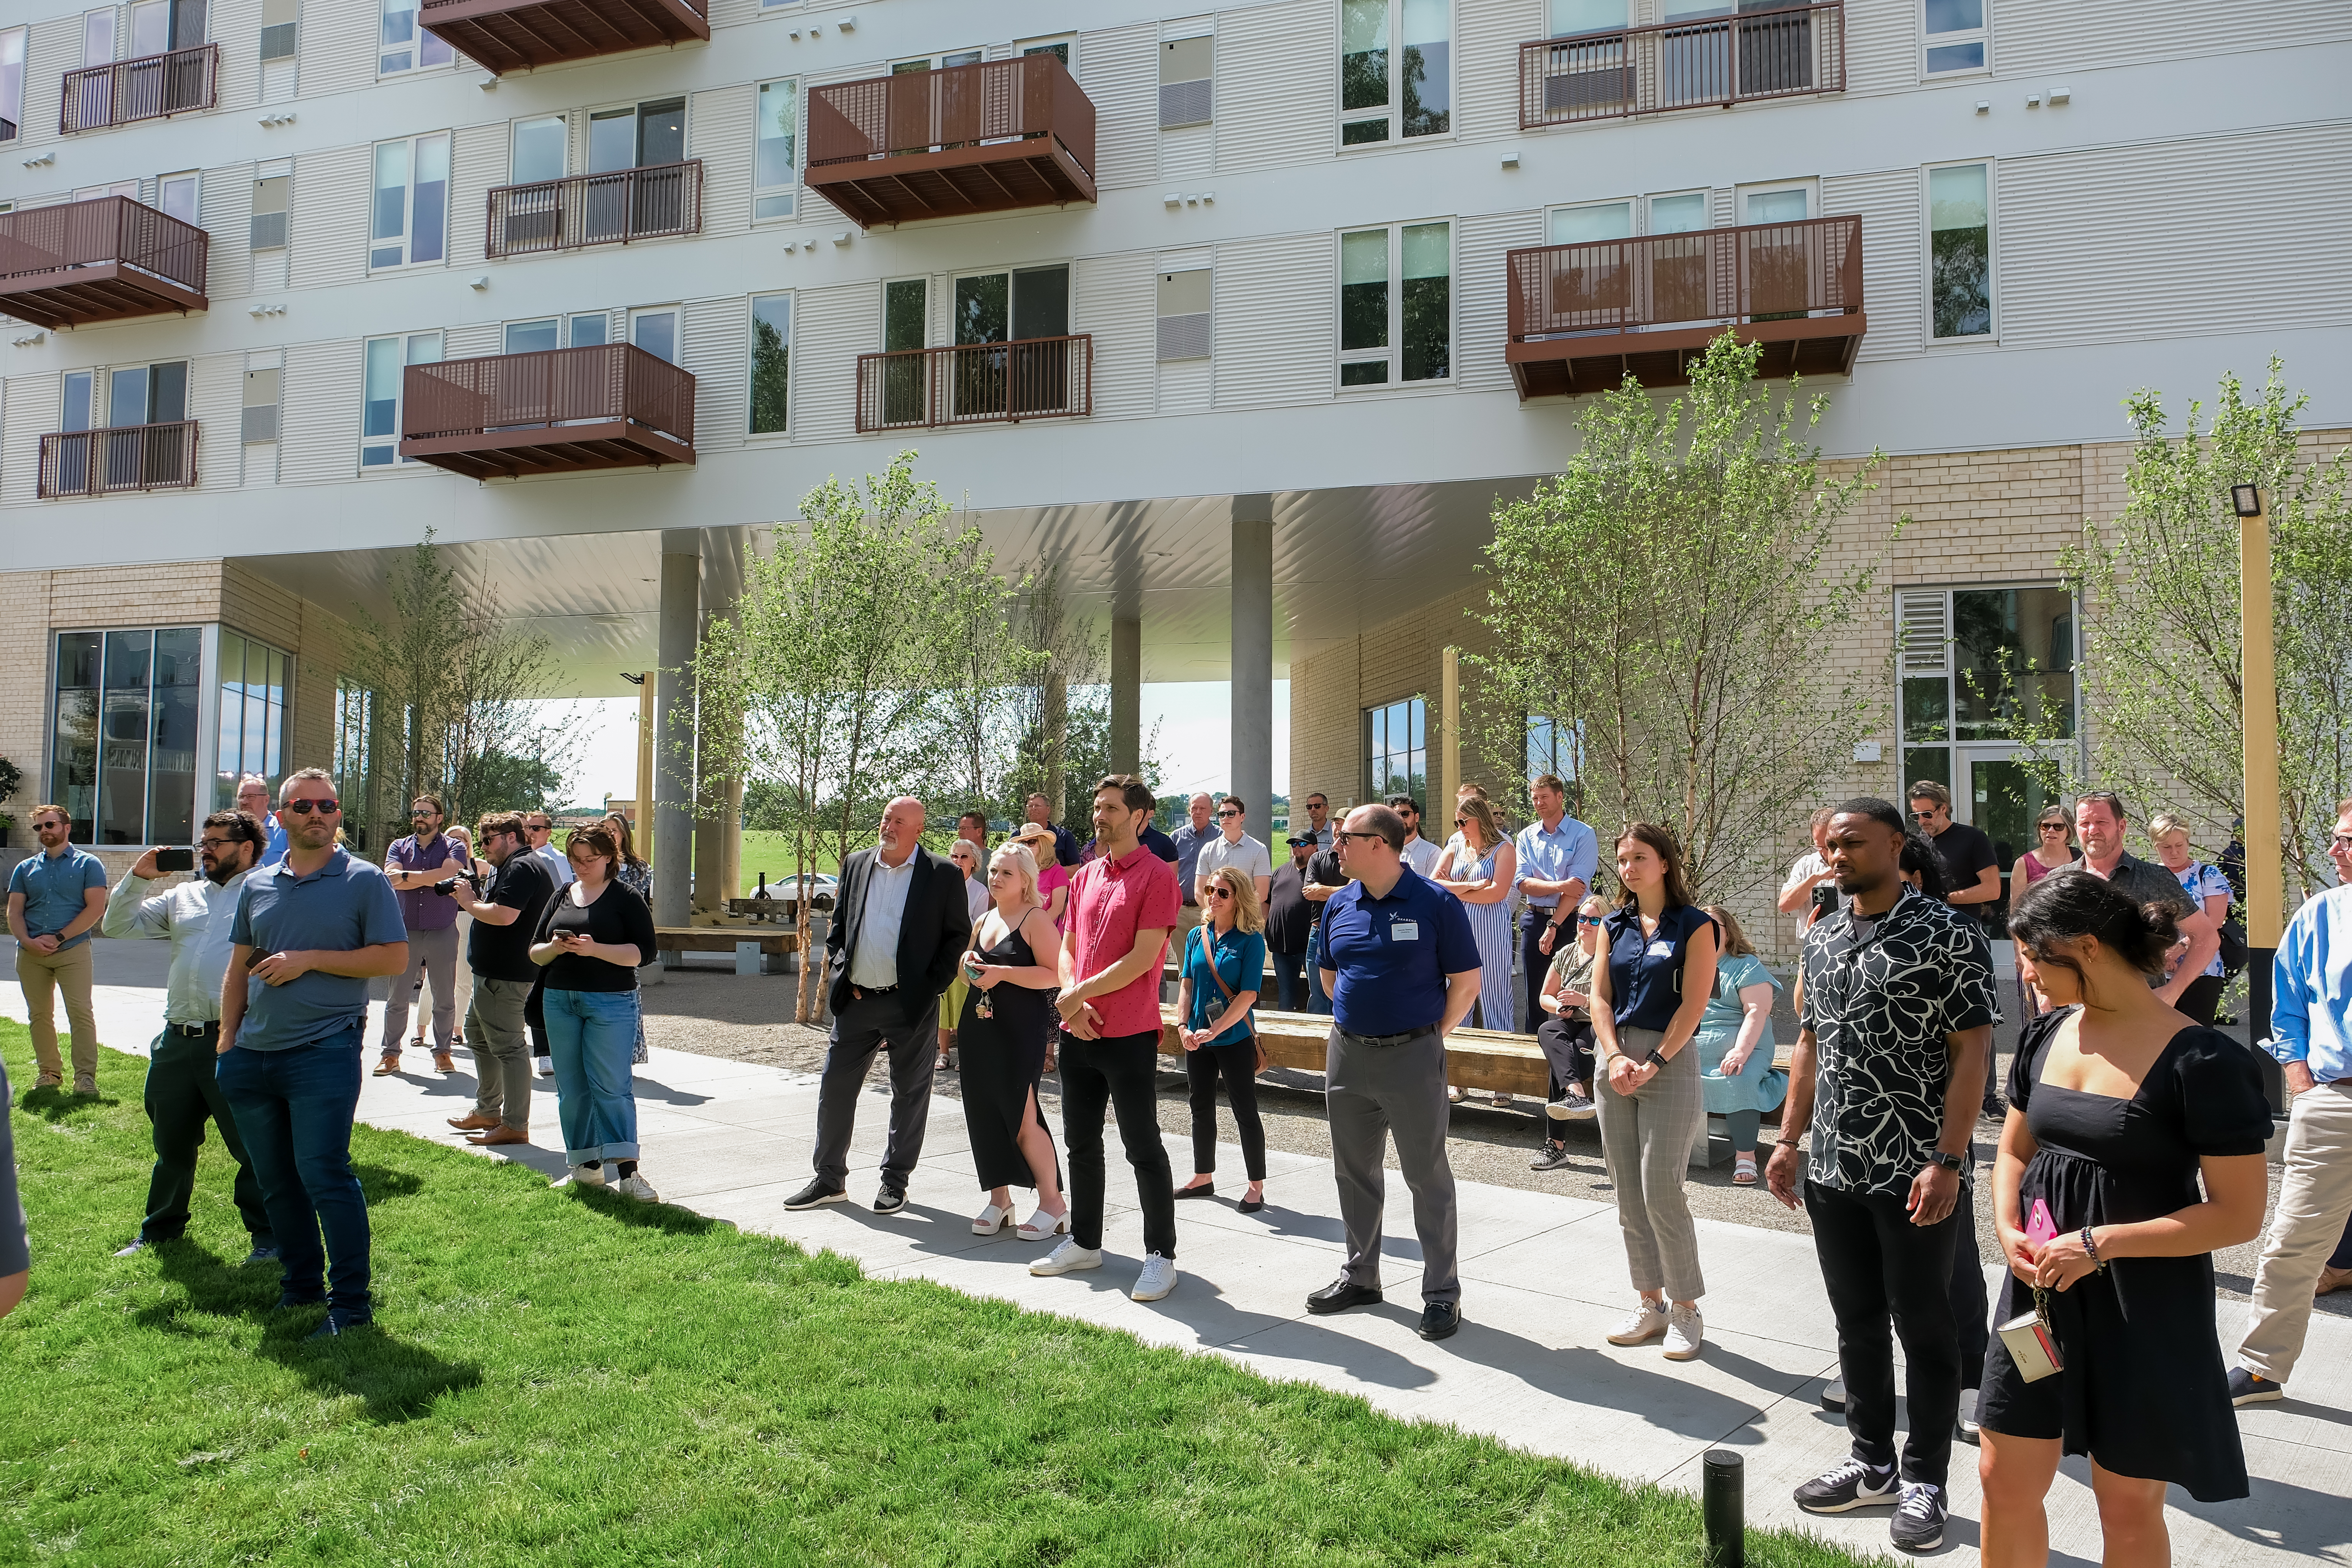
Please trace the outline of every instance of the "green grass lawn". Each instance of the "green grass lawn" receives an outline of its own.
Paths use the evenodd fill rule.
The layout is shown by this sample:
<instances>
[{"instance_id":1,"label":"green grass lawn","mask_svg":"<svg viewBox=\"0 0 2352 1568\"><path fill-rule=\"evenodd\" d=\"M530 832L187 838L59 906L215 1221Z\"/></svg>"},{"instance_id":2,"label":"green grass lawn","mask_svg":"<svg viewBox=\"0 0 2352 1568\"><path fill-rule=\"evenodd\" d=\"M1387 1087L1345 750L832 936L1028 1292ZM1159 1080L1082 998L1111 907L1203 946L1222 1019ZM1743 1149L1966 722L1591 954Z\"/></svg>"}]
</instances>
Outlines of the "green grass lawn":
<instances>
[{"instance_id":1,"label":"green grass lawn","mask_svg":"<svg viewBox=\"0 0 2352 1568\"><path fill-rule=\"evenodd\" d=\"M741 833L740 867L741 884L746 897L757 888L760 873L764 871L771 884L788 884L795 871L791 837L780 831L747 829ZM827 853L814 857L813 870L827 874L838 872L835 858Z\"/></svg>"},{"instance_id":2,"label":"green grass lawn","mask_svg":"<svg viewBox=\"0 0 2352 1568\"><path fill-rule=\"evenodd\" d=\"M0 1330L0 1563L472 1564L751 1563L1301 1563L1696 1564L1702 1534L1696 1502L1373 1413L1364 1403L923 1283L866 1280L851 1261L602 1194L558 1194L534 1173L362 1127L353 1142L373 1223L378 1327L310 1345L318 1309L274 1312L275 1266L247 1269L218 1144L207 1145L189 1239L131 1260L108 1256L135 1232L150 1163L138 1059L106 1052L97 1101L32 1093L12 1113L35 1257L29 1297ZM1837 1568L1852 1560L1813 1541L1758 1532L1748 1550L1759 1568ZM16 1084L32 1080L26 1032L0 1021L0 1045Z\"/></svg>"}]
</instances>

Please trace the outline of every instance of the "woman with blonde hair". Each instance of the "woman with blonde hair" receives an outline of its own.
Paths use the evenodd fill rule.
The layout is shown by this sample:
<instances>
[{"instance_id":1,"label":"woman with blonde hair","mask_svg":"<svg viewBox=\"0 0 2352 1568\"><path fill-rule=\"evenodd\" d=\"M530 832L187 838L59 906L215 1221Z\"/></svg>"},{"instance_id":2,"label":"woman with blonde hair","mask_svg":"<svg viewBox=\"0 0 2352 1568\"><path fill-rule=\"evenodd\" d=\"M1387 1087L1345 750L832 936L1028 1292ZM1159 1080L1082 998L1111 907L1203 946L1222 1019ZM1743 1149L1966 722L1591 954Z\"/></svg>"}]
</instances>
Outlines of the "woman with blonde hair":
<instances>
[{"instance_id":1,"label":"woman with blonde hair","mask_svg":"<svg viewBox=\"0 0 2352 1568\"><path fill-rule=\"evenodd\" d=\"M2227 921L2234 892L2223 873L2214 867L2193 858L2187 823L2169 812L2155 814L2148 822L2148 831L2159 863L2179 880L2184 890L2218 929ZM2226 968L2217 952L2201 974L2191 980L2176 1005L2179 1011L2201 1025L2212 1026L2227 979ZM2185 941L2170 959L2177 963L2186 952Z\"/></svg>"},{"instance_id":2,"label":"woman with blonde hair","mask_svg":"<svg viewBox=\"0 0 2352 1568\"><path fill-rule=\"evenodd\" d=\"M1515 947L1509 904L1516 871L1516 846L1500 831L1492 805L1481 795L1465 795L1457 802L1457 837L1441 857L1432 879L1462 900L1467 910L1481 962L1478 1027L1508 1032L1516 1029L1516 991L1511 972ZM1508 1091L1496 1090L1492 1103L1502 1108L1512 1101ZM1449 1099L1459 1100L1461 1090L1449 1085Z\"/></svg>"},{"instance_id":3,"label":"woman with blonde hair","mask_svg":"<svg viewBox=\"0 0 2352 1568\"><path fill-rule=\"evenodd\" d=\"M1717 926L1721 939L1713 993L1699 1021L1695 1044L1699 1053L1705 1111L1726 1117L1734 1157L1733 1183L1753 1186L1759 1179L1758 1145L1761 1112L1779 1107L1787 1093L1787 1075L1775 1068L1771 1020L1779 984L1755 952L1735 916L1722 905L1705 908Z\"/></svg>"},{"instance_id":4,"label":"woman with blonde hair","mask_svg":"<svg viewBox=\"0 0 2352 1568\"><path fill-rule=\"evenodd\" d=\"M1252 876L1236 865L1215 869L1205 881L1203 921L1185 935L1177 1006L1189 1088L1195 1172L1192 1182L1175 1190L1177 1199L1213 1196L1216 1143L1215 1089L1219 1074L1223 1077L1244 1153L1248 1185L1238 1209L1252 1214L1264 1207L1263 1186L1266 1172L1265 1134L1255 1095L1258 1047L1251 1015L1264 984L1265 955L1264 923Z\"/></svg>"},{"instance_id":5,"label":"woman with blonde hair","mask_svg":"<svg viewBox=\"0 0 2352 1568\"><path fill-rule=\"evenodd\" d=\"M959 968L968 988L955 1034L962 1055L962 1099L979 1185L990 1191L991 1200L971 1224L975 1235L996 1236L1013 1225L1012 1186L1034 1187L1039 1206L1017 1232L1024 1240L1045 1240L1067 1230L1069 1222L1055 1145L1039 1110L1037 1096L1054 1012L1049 1000L1058 984L1059 937L1040 900L1036 862L1024 841L1000 847L991 858L987 882L992 906L976 923Z\"/></svg>"},{"instance_id":6,"label":"woman with blonde hair","mask_svg":"<svg viewBox=\"0 0 2352 1568\"><path fill-rule=\"evenodd\" d=\"M1013 841L1027 847L1036 868L1037 893L1047 916L1058 933L1065 928L1070 893L1070 869L1058 863L1055 836L1051 826L1040 823L1025 823L1013 833ZM1053 1041L1058 1030L1049 1033L1043 1070L1050 1073L1057 1068ZM1046 960L1050 967L1058 963L1058 958ZM1049 1005L1055 1000L1053 992L1046 998Z\"/></svg>"}]
</instances>

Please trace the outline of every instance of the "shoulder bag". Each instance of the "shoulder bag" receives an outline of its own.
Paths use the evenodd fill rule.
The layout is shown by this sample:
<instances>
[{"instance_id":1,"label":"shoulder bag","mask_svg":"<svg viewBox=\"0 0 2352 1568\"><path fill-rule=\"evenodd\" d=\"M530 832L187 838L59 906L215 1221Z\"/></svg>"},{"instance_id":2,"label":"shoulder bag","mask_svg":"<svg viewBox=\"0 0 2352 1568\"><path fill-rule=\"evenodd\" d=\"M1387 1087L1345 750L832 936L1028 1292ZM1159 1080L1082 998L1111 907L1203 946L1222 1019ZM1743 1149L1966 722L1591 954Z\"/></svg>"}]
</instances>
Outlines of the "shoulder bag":
<instances>
[{"instance_id":1,"label":"shoulder bag","mask_svg":"<svg viewBox=\"0 0 2352 1568\"><path fill-rule=\"evenodd\" d=\"M1217 965L1213 949L1210 945L1209 928L1205 925L1193 928L1192 935L1199 938L1211 974L1215 978L1225 999L1230 1003L1235 995L1234 989L1225 982ZM1245 1012L1242 1022L1251 1039L1255 1048L1254 1076L1265 1072L1270 1066L1270 1058L1262 1040L1255 1030L1254 1008Z\"/></svg>"}]
</instances>

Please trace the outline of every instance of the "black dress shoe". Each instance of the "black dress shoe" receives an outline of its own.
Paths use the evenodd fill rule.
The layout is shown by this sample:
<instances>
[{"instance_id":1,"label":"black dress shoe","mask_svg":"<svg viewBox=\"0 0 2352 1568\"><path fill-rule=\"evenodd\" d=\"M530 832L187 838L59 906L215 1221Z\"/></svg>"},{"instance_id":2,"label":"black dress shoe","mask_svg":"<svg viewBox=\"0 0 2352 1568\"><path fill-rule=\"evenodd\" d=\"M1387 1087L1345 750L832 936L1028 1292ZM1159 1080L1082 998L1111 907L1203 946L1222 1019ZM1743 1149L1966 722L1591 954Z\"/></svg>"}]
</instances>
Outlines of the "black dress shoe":
<instances>
[{"instance_id":1,"label":"black dress shoe","mask_svg":"<svg viewBox=\"0 0 2352 1568\"><path fill-rule=\"evenodd\" d=\"M1381 1303L1384 1297L1378 1288L1363 1287L1343 1276L1328 1286L1307 1298L1307 1309L1313 1315L1326 1315L1339 1312L1362 1305Z\"/></svg>"},{"instance_id":2,"label":"black dress shoe","mask_svg":"<svg viewBox=\"0 0 2352 1568\"><path fill-rule=\"evenodd\" d=\"M1451 1337L1460 1328L1461 1319L1457 1305L1448 1302L1431 1302L1426 1305L1417 1330L1418 1335L1425 1341L1436 1341Z\"/></svg>"},{"instance_id":3,"label":"black dress shoe","mask_svg":"<svg viewBox=\"0 0 2352 1568\"><path fill-rule=\"evenodd\" d=\"M1202 1184L1196 1185L1181 1186L1175 1189L1173 1195L1176 1200L1210 1198L1214 1195L1213 1184Z\"/></svg>"},{"instance_id":4,"label":"black dress shoe","mask_svg":"<svg viewBox=\"0 0 2352 1568\"><path fill-rule=\"evenodd\" d=\"M1265 1205L1262 1199L1249 1199L1245 1198L1237 1203L1237 1212L1243 1214L1252 1214L1263 1210Z\"/></svg>"},{"instance_id":5,"label":"black dress shoe","mask_svg":"<svg viewBox=\"0 0 2352 1568\"><path fill-rule=\"evenodd\" d=\"M845 1198L845 1192L841 1188L830 1185L821 1178L812 1181L803 1189L785 1201L783 1207L789 1211L807 1210L824 1205L842 1203Z\"/></svg>"}]
</instances>

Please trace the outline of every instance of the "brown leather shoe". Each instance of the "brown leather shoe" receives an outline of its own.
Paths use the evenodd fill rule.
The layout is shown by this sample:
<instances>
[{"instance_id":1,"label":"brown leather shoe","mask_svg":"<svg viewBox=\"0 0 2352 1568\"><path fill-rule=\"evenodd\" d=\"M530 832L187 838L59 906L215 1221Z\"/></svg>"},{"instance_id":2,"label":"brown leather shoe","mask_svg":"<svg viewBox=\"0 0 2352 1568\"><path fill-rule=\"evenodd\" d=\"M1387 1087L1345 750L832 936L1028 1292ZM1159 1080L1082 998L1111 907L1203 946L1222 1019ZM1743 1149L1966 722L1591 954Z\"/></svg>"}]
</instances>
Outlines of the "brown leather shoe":
<instances>
[{"instance_id":1,"label":"brown leather shoe","mask_svg":"<svg viewBox=\"0 0 2352 1568\"><path fill-rule=\"evenodd\" d=\"M395 1052L383 1054L373 1070L373 1076L390 1076L399 1072L400 1061L399 1055Z\"/></svg>"},{"instance_id":2,"label":"brown leather shoe","mask_svg":"<svg viewBox=\"0 0 2352 1568\"><path fill-rule=\"evenodd\" d=\"M78 1096L94 1097L100 1092L95 1076L90 1074L78 1074L75 1082L74 1093Z\"/></svg>"},{"instance_id":3,"label":"brown leather shoe","mask_svg":"<svg viewBox=\"0 0 2352 1568\"><path fill-rule=\"evenodd\" d=\"M436 1071L444 1074L453 1074L457 1070L450 1052L445 1051L436 1051L433 1058Z\"/></svg>"},{"instance_id":4,"label":"brown leather shoe","mask_svg":"<svg viewBox=\"0 0 2352 1568\"><path fill-rule=\"evenodd\" d=\"M500 1118L474 1111L461 1118L446 1119L452 1128L466 1131L480 1131L494 1129L501 1125Z\"/></svg>"},{"instance_id":5,"label":"brown leather shoe","mask_svg":"<svg viewBox=\"0 0 2352 1568\"><path fill-rule=\"evenodd\" d=\"M33 1087L37 1090L61 1088L64 1080L61 1074L52 1073L41 1073L37 1078Z\"/></svg>"},{"instance_id":6,"label":"brown leather shoe","mask_svg":"<svg viewBox=\"0 0 2352 1568\"><path fill-rule=\"evenodd\" d=\"M495 1131L469 1135L466 1140L469 1144L479 1147L492 1147L513 1144L529 1144L530 1140L527 1132L501 1126Z\"/></svg>"},{"instance_id":7,"label":"brown leather shoe","mask_svg":"<svg viewBox=\"0 0 2352 1568\"><path fill-rule=\"evenodd\" d=\"M2324 1268L2315 1285L2315 1298L2326 1295L2352 1285L2352 1268Z\"/></svg>"}]
</instances>

